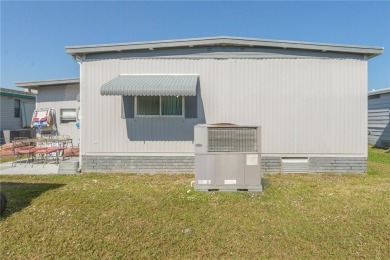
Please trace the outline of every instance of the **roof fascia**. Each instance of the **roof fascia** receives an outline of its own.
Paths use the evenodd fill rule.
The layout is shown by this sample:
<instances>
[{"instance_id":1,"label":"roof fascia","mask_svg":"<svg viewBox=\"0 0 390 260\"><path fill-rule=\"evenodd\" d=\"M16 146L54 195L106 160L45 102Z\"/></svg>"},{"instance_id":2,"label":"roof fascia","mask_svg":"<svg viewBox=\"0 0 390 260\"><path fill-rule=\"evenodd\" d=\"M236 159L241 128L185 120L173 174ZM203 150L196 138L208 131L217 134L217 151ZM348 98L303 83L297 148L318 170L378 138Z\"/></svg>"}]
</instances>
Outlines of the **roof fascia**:
<instances>
[{"instance_id":1,"label":"roof fascia","mask_svg":"<svg viewBox=\"0 0 390 260\"><path fill-rule=\"evenodd\" d=\"M280 48L287 49L289 48L296 49L315 50L324 52L328 51L333 52L355 53L367 55L370 58L379 55L383 52L384 48L382 47L367 46L347 45L320 43L275 40L246 38L226 37L215 37L213 38L202 38L160 41L138 42L129 43L109 44L88 45L80 46L71 46L65 47L66 53L70 54L74 56L87 54L87 53L110 52L116 52L147 49L148 50L153 50L159 48L171 48L203 46L236 46Z\"/></svg>"},{"instance_id":2,"label":"roof fascia","mask_svg":"<svg viewBox=\"0 0 390 260\"><path fill-rule=\"evenodd\" d=\"M71 78L69 79L62 79L52 80L36 81L22 82L18 82L14 83L16 87L26 88L33 89L37 89L38 87L49 86L55 86L73 84L78 84L80 83L80 79L78 78Z\"/></svg>"},{"instance_id":3,"label":"roof fascia","mask_svg":"<svg viewBox=\"0 0 390 260\"><path fill-rule=\"evenodd\" d=\"M368 96L380 94L385 94L390 93L390 88L384 88L386 89L375 90L368 92Z\"/></svg>"},{"instance_id":4,"label":"roof fascia","mask_svg":"<svg viewBox=\"0 0 390 260\"><path fill-rule=\"evenodd\" d=\"M0 91L0 95L3 96L15 97L27 99L34 99L35 101L36 97L35 96L27 95L19 94L15 93L3 92L5 91Z\"/></svg>"}]
</instances>

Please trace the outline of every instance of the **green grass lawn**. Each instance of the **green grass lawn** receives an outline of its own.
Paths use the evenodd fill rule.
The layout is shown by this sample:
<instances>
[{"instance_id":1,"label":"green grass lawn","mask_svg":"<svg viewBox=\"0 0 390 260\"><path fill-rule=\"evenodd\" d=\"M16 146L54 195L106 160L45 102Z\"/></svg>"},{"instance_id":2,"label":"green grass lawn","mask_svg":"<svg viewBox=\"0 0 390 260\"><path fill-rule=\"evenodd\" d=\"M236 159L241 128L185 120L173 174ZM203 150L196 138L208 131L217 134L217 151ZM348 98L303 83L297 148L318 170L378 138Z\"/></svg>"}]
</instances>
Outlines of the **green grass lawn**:
<instances>
[{"instance_id":1,"label":"green grass lawn","mask_svg":"<svg viewBox=\"0 0 390 260\"><path fill-rule=\"evenodd\" d=\"M381 259L390 259L390 152L370 148L369 154L368 175L342 175L332 174L310 175L265 175L265 190L260 194L244 192L236 193L208 192L194 192L190 185L195 175L154 175L98 174L35 176L1 176L1 190L8 195L9 205L0 224L0 257L11 259L36 259L59 258L82 259L89 258L100 259L115 258L190 259L251 259L255 258L276 259L354 259L358 258Z\"/></svg>"},{"instance_id":2,"label":"green grass lawn","mask_svg":"<svg viewBox=\"0 0 390 260\"><path fill-rule=\"evenodd\" d=\"M4 163L13 161L15 160L15 156L6 156L0 155L0 163Z\"/></svg>"}]
</instances>

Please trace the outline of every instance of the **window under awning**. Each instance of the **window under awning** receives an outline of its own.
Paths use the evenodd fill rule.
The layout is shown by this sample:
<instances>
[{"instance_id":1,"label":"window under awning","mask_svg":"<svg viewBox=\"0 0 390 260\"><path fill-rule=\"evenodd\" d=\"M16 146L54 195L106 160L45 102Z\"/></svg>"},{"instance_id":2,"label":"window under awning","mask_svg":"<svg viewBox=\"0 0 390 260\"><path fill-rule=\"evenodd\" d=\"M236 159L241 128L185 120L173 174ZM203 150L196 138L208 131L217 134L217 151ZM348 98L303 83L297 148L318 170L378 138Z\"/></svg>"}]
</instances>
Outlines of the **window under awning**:
<instances>
[{"instance_id":1,"label":"window under awning","mask_svg":"<svg viewBox=\"0 0 390 260\"><path fill-rule=\"evenodd\" d=\"M102 85L101 90L101 95L112 95L135 96L196 96L196 88L199 75L156 75L150 74L148 75L120 75L113 79Z\"/></svg>"}]
</instances>

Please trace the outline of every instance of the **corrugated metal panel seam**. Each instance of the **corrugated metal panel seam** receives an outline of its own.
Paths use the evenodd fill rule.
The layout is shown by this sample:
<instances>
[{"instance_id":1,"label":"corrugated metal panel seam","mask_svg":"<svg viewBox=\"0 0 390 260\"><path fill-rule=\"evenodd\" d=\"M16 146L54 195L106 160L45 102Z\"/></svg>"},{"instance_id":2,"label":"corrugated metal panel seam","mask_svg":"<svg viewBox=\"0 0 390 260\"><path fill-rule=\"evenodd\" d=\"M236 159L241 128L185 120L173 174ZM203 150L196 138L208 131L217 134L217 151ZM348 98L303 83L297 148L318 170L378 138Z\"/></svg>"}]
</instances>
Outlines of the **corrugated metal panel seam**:
<instances>
[{"instance_id":1,"label":"corrugated metal panel seam","mask_svg":"<svg viewBox=\"0 0 390 260\"><path fill-rule=\"evenodd\" d=\"M137 96L154 96L158 95L163 96L174 96L178 95L183 96L196 96L196 87L198 79L198 75L153 75L120 75L113 79L102 85L101 90L101 95L114 95Z\"/></svg>"}]
</instances>

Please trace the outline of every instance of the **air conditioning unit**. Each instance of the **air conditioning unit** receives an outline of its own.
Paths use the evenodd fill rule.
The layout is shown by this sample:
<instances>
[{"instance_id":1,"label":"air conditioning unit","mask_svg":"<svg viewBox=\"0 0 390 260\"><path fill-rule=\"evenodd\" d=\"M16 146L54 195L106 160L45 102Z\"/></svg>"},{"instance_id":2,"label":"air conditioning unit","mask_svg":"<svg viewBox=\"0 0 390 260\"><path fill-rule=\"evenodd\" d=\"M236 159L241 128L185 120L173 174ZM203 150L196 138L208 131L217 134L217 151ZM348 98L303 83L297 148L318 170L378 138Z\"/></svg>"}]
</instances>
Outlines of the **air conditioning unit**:
<instances>
[{"instance_id":1,"label":"air conditioning unit","mask_svg":"<svg viewBox=\"0 0 390 260\"><path fill-rule=\"evenodd\" d=\"M238 191L242 190L259 192L262 191L261 175L260 167L261 161L260 151L261 143L261 126L242 126L227 124L222 124L210 125L202 124L194 126L195 160L195 182L194 189L200 191L220 190L221 191Z\"/></svg>"}]
</instances>

